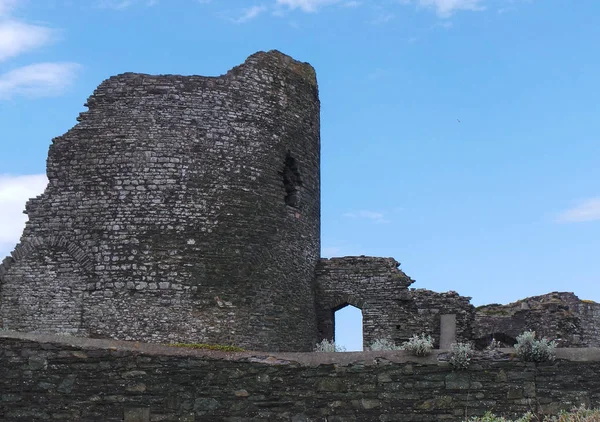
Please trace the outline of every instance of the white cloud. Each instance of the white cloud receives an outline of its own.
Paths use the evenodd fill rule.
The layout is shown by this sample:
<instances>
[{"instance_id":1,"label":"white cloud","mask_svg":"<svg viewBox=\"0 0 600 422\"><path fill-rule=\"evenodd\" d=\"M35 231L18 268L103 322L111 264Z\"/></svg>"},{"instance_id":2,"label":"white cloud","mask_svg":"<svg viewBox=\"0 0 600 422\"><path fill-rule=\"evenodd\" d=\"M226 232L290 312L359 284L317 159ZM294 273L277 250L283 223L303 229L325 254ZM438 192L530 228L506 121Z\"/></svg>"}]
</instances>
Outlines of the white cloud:
<instances>
[{"instance_id":1,"label":"white cloud","mask_svg":"<svg viewBox=\"0 0 600 422\"><path fill-rule=\"evenodd\" d=\"M18 68L0 75L0 99L7 99L19 95L29 97L44 97L58 95L62 93L71 83L80 67L77 63L39 63Z\"/></svg>"},{"instance_id":2,"label":"white cloud","mask_svg":"<svg viewBox=\"0 0 600 422\"><path fill-rule=\"evenodd\" d=\"M341 0L276 0L277 5L286 6L292 9L300 9L305 12L313 12L317 11L321 7L331 5L339 2Z\"/></svg>"},{"instance_id":3,"label":"white cloud","mask_svg":"<svg viewBox=\"0 0 600 422\"><path fill-rule=\"evenodd\" d=\"M257 17L268 9L264 6L253 6L242 11L242 15L237 18L231 20L235 23L244 23Z\"/></svg>"},{"instance_id":4,"label":"white cloud","mask_svg":"<svg viewBox=\"0 0 600 422\"><path fill-rule=\"evenodd\" d=\"M10 11L14 9L16 6L19 0L0 0L0 18L1 18L8 15Z\"/></svg>"},{"instance_id":5,"label":"white cloud","mask_svg":"<svg viewBox=\"0 0 600 422\"><path fill-rule=\"evenodd\" d=\"M374 25L382 25L388 23L392 20L394 19L395 15L391 13L380 13L373 19L372 19L370 23Z\"/></svg>"},{"instance_id":6,"label":"white cloud","mask_svg":"<svg viewBox=\"0 0 600 422\"><path fill-rule=\"evenodd\" d=\"M350 218L358 218L370 220L379 223L390 223L385 217L385 213L381 212L366 210L359 210L361 211L344 213L343 216Z\"/></svg>"},{"instance_id":7,"label":"white cloud","mask_svg":"<svg viewBox=\"0 0 600 422\"><path fill-rule=\"evenodd\" d=\"M72 63L38 63L14 69L0 75L0 100L10 98L16 95L33 96L48 96L60 94L71 82L79 65ZM57 31L51 28L25 23L11 18L11 11L20 4L20 0L0 0L0 63L33 49L41 47L55 40Z\"/></svg>"},{"instance_id":8,"label":"white cloud","mask_svg":"<svg viewBox=\"0 0 600 422\"><path fill-rule=\"evenodd\" d=\"M14 247L18 241L22 233L27 217L23 212L27 200L42 194L47 184L47 177L43 174L37 174L35 175L22 175L18 176L10 175L0 175L0 248L3 248L10 244L10 248Z\"/></svg>"},{"instance_id":9,"label":"white cloud","mask_svg":"<svg viewBox=\"0 0 600 422\"><path fill-rule=\"evenodd\" d=\"M600 197L595 198L591 198L581 202L577 206L565 211L559 215L557 221L564 223L595 221L600 221Z\"/></svg>"},{"instance_id":10,"label":"white cloud","mask_svg":"<svg viewBox=\"0 0 600 422\"><path fill-rule=\"evenodd\" d=\"M29 50L40 47L52 41L55 37L56 31L46 27L28 24L9 19L0 20L0 62Z\"/></svg>"},{"instance_id":11,"label":"white cloud","mask_svg":"<svg viewBox=\"0 0 600 422\"><path fill-rule=\"evenodd\" d=\"M485 10L483 4L486 0L396 0L384 2L386 1L374 1L369 4L375 8L382 10L375 19L370 23L380 24L384 24L393 19L394 15L391 13L385 12L382 8L392 2L401 5L415 5L435 11L439 17L446 18L450 17L457 11L463 10L476 11ZM361 6L363 2L355 0L275 0L275 6L280 8L284 7L290 10L298 9L307 12L315 12L324 6L338 5L342 7L351 8ZM276 15L282 15L282 9L273 13Z\"/></svg>"},{"instance_id":12,"label":"white cloud","mask_svg":"<svg viewBox=\"0 0 600 422\"><path fill-rule=\"evenodd\" d=\"M136 4L142 4L146 6L153 6L159 3L159 0L101 0L97 3L99 8L105 8L117 10L123 10L128 8Z\"/></svg>"},{"instance_id":13,"label":"white cloud","mask_svg":"<svg viewBox=\"0 0 600 422\"><path fill-rule=\"evenodd\" d=\"M438 16L445 18L450 17L455 12L459 10L464 10L477 11L485 9L481 4L483 0L418 0L418 4L421 6L435 9Z\"/></svg>"}]
</instances>

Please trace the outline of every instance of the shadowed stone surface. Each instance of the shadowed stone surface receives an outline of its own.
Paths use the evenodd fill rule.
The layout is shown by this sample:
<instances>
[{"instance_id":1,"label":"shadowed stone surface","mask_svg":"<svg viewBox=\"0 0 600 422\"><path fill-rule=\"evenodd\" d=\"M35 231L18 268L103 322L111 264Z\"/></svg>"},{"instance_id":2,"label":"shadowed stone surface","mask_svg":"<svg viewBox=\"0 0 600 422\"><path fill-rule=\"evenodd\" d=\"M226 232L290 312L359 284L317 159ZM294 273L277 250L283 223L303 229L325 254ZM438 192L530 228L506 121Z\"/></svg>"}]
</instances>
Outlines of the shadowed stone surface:
<instances>
[{"instance_id":1,"label":"shadowed stone surface","mask_svg":"<svg viewBox=\"0 0 600 422\"><path fill-rule=\"evenodd\" d=\"M596 349L559 349L557 362L542 364L524 363L511 358L509 349L476 355L468 371L453 371L446 361L448 354L437 352L426 358L411 357L402 352L329 353L282 353L246 352L238 353L206 352L139 343L0 332L0 419L4 421L41 421L50 420L73 421L319 421L463 421L467 416L480 415L489 410L509 417L531 411L550 415L583 404L592 407L600 406L600 351Z\"/></svg>"},{"instance_id":2,"label":"shadowed stone surface","mask_svg":"<svg viewBox=\"0 0 600 422\"><path fill-rule=\"evenodd\" d=\"M444 293L408 288L414 281L403 272L395 259L366 256L320 259L320 105L314 68L273 50L252 55L245 63L218 77L124 73L105 80L87 101L88 111L78 116L79 124L51 142L47 164L48 185L44 193L26 204L29 220L17 247L0 265L0 328L30 332L63 333L86 337L138 340L159 343L171 342L229 344L257 350L282 351L311 351L318 340L334 338L336 310L350 304L362 309L364 347L381 338L400 344L421 332L432 336L436 346L446 347L453 337L442 338L441 317L455 320L456 341L475 340L482 349L493 337L509 345L525 329L532 329L564 346L600 346L600 306L567 293L555 293L505 305L491 305L474 310L469 298L452 291Z\"/></svg>"},{"instance_id":3,"label":"shadowed stone surface","mask_svg":"<svg viewBox=\"0 0 600 422\"><path fill-rule=\"evenodd\" d=\"M5 262L0 273L2 286L1 315L4 328L28 331L66 332L97 337L159 341L230 343L258 349L281 350L310 350L317 340L314 301L314 270L320 255L320 148L318 91L313 67L275 51L256 54L221 77L124 74L105 80L87 101L88 111L80 115L78 124L64 135L54 139L49 152L47 168L49 183L43 195L27 202L28 223L15 254ZM60 233L62 245L48 240Z\"/></svg>"},{"instance_id":4,"label":"shadowed stone surface","mask_svg":"<svg viewBox=\"0 0 600 422\"><path fill-rule=\"evenodd\" d=\"M564 292L554 292L544 295L531 297L505 305L496 304L481 306L476 309L476 317L473 338L481 345L489 344L492 337L510 346L514 344L515 338L524 331L531 330L535 331L538 337L545 337L557 341L559 347L600 347L600 304L587 300L582 300L572 293Z\"/></svg>"}]
</instances>

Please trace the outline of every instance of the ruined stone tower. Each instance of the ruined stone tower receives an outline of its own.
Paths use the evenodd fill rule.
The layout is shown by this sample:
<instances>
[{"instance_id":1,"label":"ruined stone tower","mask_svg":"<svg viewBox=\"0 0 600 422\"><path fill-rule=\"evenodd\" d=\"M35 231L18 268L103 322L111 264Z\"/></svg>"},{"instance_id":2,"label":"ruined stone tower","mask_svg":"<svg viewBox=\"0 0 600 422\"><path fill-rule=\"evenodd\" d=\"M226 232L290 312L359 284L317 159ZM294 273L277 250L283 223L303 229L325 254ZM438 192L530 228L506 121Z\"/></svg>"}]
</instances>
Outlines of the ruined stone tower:
<instances>
[{"instance_id":1,"label":"ruined stone tower","mask_svg":"<svg viewBox=\"0 0 600 422\"><path fill-rule=\"evenodd\" d=\"M160 342L198 342L236 345L257 350L311 350L317 337L314 297L314 273L320 251L320 150L318 89L313 68L274 51L252 55L244 64L219 77L124 74L105 80L87 101L88 111L81 114L75 127L52 142L47 165L49 184L43 195L27 203L29 221L17 249L0 267L1 327L24 331L67 332L79 335Z\"/></svg>"}]
</instances>

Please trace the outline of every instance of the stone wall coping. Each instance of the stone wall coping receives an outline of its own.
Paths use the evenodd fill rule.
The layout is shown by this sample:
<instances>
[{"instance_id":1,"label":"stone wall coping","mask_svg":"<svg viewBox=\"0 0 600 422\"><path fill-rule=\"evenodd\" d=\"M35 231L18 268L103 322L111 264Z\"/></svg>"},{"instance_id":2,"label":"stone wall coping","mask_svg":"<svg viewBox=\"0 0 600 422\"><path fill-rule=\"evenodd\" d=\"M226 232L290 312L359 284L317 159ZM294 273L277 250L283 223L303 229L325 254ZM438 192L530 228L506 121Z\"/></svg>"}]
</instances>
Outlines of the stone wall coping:
<instances>
[{"instance_id":1,"label":"stone wall coping","mask_svg":"<svg viewBox=\"0 0 600 422\"><path fill-rule=\"evenodd\" d=\"M68 346L83 350L106 350L122 352L134 352L146 355L181 356L191 356L207 358L213 360L245 361L270 365L316 366L331 364L346 366L358 364L368 366L390 363L404 363L411 362L423 365L446 365L450 350L434 350L431 355L424 357L415 357L403 351L373 351L333 353L299 352L260 352L256 351L230 352L194 349L142 342L106 339L96 339L56 334L28 333L4 330L0 330L0 339L14 339L50 345ZM561 348L556 350L557 359L582 362L600 362L600 348ZM490 355L490 360L497 360L504 361L514 359L514 348L501 348Z\"/></svg>"}]
</instances>

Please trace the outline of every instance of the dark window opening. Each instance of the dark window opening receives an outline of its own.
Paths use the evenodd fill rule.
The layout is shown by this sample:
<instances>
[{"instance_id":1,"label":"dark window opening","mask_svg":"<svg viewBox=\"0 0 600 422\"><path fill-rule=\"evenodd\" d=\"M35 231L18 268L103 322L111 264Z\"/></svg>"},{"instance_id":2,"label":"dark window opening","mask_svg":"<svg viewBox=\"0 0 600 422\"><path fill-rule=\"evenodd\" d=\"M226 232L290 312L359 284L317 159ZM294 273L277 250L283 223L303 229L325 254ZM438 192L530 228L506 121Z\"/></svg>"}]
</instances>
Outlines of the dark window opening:
<instances>
[{"instance_id":1,"label":"dark window opening","mask_svg":"<svg viewBox=\"0 0 600 422\"><path fill-rule=\"evenodd\" d=\"M363 321L362 310L351 305L346 304L334 310L334 338L336 345L345 347L346 351L363 351Z\"/></svg>"},{"instance_id":2,"label":"dark window opening","mask_svg":"<svg viewBox=\"0 0 600 422\"><path fill-rule=\"evenodd\" d=\"M299 196L299 192L302 182L296 160L291 155L288 150L284 163L284 168L282 173L284 186L286 192L285 201L286 205L293 207L298 208L300 200Z\"/></svg>"},{"instance_id":3,"label":"dark window opening","mask_svg":"<svg viewBox=\"0 0 600 422\"><path fill-rule=\"evenodd\" d=\"M491 346L496 347L504 347L508 348L513 347L516 343L516 338L501 332L495 332L474 340L474 344L476 349L481 350Z\"/></svg>"}]
</instances>

